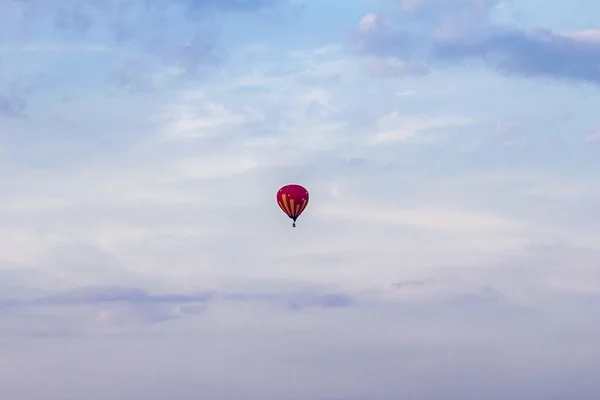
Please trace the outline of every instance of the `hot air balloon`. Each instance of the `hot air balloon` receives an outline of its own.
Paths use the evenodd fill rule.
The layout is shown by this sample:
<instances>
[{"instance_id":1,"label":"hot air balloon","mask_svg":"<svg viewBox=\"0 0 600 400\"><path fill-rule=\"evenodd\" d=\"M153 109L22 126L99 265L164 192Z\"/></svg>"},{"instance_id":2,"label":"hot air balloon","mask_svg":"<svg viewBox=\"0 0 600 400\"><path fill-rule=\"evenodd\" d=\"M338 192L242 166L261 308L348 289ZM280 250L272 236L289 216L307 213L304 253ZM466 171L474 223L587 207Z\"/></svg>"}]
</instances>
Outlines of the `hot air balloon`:
<instances>
[{"instance_id":1,"label":"hot air balloon","mask_svg":"<svg viewBox=\"0 0 600 400\"><path fill-rule=\"evenodd\" d=\"M293 220L293 227L296 227L296 221L305 209L309 200L309 192L303 187L296 184L290 184L280 188L277 194L277 201L279 206L287 216Z\"/></svg>"}]
</instances>

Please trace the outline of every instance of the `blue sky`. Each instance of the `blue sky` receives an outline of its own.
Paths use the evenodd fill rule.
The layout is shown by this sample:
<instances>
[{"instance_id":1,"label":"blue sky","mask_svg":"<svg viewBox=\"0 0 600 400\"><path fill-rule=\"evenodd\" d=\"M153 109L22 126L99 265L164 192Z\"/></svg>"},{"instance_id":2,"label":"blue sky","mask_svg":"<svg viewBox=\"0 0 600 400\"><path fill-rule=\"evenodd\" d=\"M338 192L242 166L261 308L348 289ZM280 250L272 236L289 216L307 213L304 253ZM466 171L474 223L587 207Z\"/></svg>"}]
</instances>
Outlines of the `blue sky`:
<instances>
[{"instance_id":1,"label":"blue sky","mask_svg":"<svg viewBox=\"0 0 600 400\"><path fill-rule=\"evenodd\" d=\"M0 395L6 399L166 400L220 399L359 400L550 399L596 400L600 395L600 323L596 322L600 307L600 183L596 176L600 166L600 28L597 24L600 3L595 1L403 0L293 1L277 0L86 0L0 0L0 262ZM295 230L276 204L275 192L286 183L300 183L310 191L311 199Z\"/></svg>"}]
</instances>

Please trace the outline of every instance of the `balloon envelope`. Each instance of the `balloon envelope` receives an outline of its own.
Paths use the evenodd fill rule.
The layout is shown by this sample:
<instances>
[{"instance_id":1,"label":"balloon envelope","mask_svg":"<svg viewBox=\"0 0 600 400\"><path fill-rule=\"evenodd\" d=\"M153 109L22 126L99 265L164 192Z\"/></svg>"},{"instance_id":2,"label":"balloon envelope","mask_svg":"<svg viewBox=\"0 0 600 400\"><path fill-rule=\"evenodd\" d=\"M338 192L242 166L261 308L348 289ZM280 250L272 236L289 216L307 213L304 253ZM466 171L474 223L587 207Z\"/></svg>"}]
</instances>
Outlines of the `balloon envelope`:
<instances>
[{"instance_id":1,"label":"balloon envelope","mask_svg":"<svg viewBox=\"0 0 600 400\"><path fill-rule=\"evenodd\" d=\"M293 227L295 226L296 219L300 216L307 206L309 199L309 193L305 188L297 184L290 184L282 187L277 193L277 202L282 211L290 218L294 221Z\"/></svg>"}]
</instances>

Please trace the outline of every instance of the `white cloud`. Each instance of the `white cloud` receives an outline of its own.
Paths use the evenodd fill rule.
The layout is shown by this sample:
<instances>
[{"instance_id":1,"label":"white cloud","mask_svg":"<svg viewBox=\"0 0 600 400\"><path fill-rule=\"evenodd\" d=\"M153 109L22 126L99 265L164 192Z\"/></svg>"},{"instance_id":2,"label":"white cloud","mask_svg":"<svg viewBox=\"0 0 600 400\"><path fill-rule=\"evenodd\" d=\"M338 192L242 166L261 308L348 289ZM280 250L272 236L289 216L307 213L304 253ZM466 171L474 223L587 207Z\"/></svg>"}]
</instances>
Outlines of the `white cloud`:
<instances>
[{"instance_id":1,"label":"white cloud","mask_svg":"<svg viewBox=\"0 0 600 400\"><path fill-rule=\"evenodd\" d=\"M476 120L473 118L456 116L442 117L419 117L402 115L399 111L395 111L380 118L377 122L376 131L369 140L369 144L374 145L383 145L398 142L404 142L413 141L419 143L435 142L435 139L438 135L430 133L442 129L462 128L473 124Z\"/></svg>"},{"instance_id":2,"label":"white cloud","mask_svg":"<svg viewBox=\"0 0 600 400\"><path fill-rule=\"evenodd\" d=\"M476 233L512 230L526 227L523 223L507 221L490 215L480 215L466 211L450 211L424 207L407 210L384 210L380 208L374 208L358 207L345 209L346 202L340 207L334 207L321 211L336 218L354 218L374 223L388 223L398 225L412 225L435 230L447 231L457 233L463 232Z\"/></svg>"},{"instance_id":3,"label":"white cloud","mask_svg":"<svg viewBox=\"0 0 600 400\"><path fill-rule=\"evenodd\" d=\"M414 63L397 58L390 58L386 59L375 60L370 71L377 76L400 77L408 77L410 76L421 77L429 73L429 69L425 66L420 64Z\"/></svg>"},{"instance_id":4,"label":"white cloud","mask_svg":"<svg viewBox=\"0 0 600 400\"><path fill-rule=\"evenodd\" d=\"M164 137L168 140L182 140L209 137L223 131L225 129L234 127L237 125L243 125L250 122L259 121L265 118L258 112L251 109L244 112L236 112L227 108L222 104L204 100L202 91L197 94L184 92L182 101L168 106L161 117L169 121L164 128Z\"/></svg>"},{"instance_id":5,"label":"white cloud","mask_svg":"<svg viewBox=\"0 0 600 400\"><path fill-rule=\"evenodd\" d=\"M359 23L359 29L363 32L377 31L381 29L385 26L385 22L384 18L380 15L371 13L372 14L367 14L363 17Z\"/></svg>"}]
</instances>

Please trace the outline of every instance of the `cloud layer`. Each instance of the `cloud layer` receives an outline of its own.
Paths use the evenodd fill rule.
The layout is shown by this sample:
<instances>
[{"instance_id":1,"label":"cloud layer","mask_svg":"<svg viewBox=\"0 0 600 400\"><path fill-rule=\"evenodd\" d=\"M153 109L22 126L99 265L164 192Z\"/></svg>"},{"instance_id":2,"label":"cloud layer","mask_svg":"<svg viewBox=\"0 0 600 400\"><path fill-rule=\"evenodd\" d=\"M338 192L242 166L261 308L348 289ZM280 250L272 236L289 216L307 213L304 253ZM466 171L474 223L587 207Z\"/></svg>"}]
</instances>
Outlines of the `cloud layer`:
<instances>
[{"instance_id":1,"label":"cloud layer","mask_svg":"<svg viewBox=\"0 0 600 400\"><path fill-rule=\"evenodd\" d=\"M513 5L492 1L317 2L249 1L0 1L0 354L0 398L10 400L108 399L131 400L253 399L328 400L453 399L594 400L598 399L600 276L598 115L596 27L582 13L551 1L542 11L532 3ZM275 202L276 191L286 183L300 183L310 190L310 203L294 228ZM596 1L580 7L592 16Z\"/></svg>"},{"instance_id":2,"label":"cloud layer","mask_svg":"<svg viewBox=\"0 0 600 400\"><path fill-rule=\"evenodd\" d=\"M401 4L401 12L388 16L384 14L369 14L364 16L359 25L358 45L362 52L386 59L389 68L403 74L410 74L416 71L427 71L421 63L441 66L449 64L469 64L474 61L494 69L501 73L518 76L552 78L592 84L600 84L600 30L592 29L568 32L539 27L522 27L518 25L496 22L494 16L496 11L508 5L502 1L455 0L447 1L425 0L421 1L403 0Z\"/></svg>"}]
</instances>

